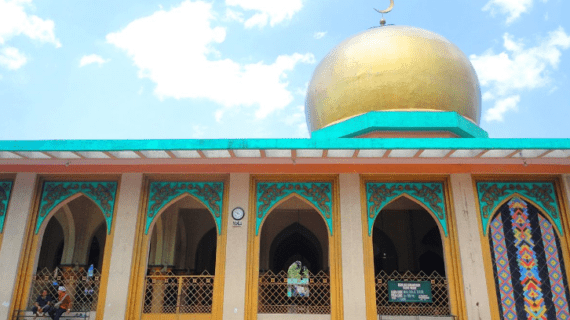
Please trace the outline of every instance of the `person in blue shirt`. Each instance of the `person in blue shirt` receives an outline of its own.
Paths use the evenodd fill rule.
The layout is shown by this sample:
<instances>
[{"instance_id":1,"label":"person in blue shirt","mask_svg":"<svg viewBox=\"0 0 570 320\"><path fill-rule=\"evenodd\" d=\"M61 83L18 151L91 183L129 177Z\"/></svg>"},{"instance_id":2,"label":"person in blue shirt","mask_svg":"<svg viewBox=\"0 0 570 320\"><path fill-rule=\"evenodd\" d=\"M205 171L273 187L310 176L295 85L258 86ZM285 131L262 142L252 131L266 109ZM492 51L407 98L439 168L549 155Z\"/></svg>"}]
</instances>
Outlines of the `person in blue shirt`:
<instances>
[{"instance_id":1,"label":"person in blue shirt","mask_svg":"<svg viewBox=\"0 0 570 320\"><path fill-rule=\"evenodd\" d=\"M36 317L38 315L42 316L45 312L47 314L51 310L51 306L53 301L53 298L49 295L47 289L44 289L41 294L37 298L33 308L32 307L32 311Z\"/></svg>"}]
</instances>

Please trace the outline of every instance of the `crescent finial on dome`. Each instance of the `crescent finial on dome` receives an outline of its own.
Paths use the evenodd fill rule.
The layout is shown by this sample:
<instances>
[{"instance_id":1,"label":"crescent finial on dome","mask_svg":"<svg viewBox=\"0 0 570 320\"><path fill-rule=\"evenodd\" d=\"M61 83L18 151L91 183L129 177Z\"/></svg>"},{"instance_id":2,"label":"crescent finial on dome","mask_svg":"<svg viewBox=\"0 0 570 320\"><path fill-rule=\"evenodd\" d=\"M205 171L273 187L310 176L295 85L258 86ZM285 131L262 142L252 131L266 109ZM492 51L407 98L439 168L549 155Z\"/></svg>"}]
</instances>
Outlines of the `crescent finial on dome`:
<instances>
[{"instance_id":1,"label":"crescent finial on dome","mask_svg":"<svg viewBox=\"0 0 570 320\"><path fill-rule=\"evenodd\" d=\"M392 10L394 6L394 0L390 0L390 5L387 9L383 10L373 9L382 14L384 14L390 12Z\"/></svg>"}]
</instances>

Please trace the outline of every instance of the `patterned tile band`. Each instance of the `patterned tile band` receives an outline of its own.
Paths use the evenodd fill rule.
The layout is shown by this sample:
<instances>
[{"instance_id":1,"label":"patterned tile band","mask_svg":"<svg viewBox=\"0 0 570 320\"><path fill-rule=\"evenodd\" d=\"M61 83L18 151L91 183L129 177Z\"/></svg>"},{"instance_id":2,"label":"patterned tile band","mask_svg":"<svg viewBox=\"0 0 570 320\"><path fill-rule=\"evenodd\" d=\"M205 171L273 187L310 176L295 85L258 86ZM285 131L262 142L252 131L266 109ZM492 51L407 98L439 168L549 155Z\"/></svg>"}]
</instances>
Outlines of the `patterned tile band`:
<instances>
[{"instance_id":1,"label":"patterned tile band","mask_svg":"<svg viewBox=\"0 0 570 320\"><path fill-rule=\"evenodd\" d=\"M517 314L516 309L516 305L514 295L514 290L511 281L512 277L509 268L509 261L507 253L507 247L505 241L505 236L503 230L503 224L500 215L491 222L491 229L492 247L494 252L495 276L499 293L503 318L509 320L516 319Z\"/></svg>"},{"instance_id":2,"label":"patterned tile band","mask_svg":"<svg viewBox=\"0 0 570 320\"><path fill-rule=\"evenodd\" d=\"M11 181L0 181L0 234L4 232L3 231L8 205L13 184Z\"/></svg>"},{"instance_id":3,"label":"patterned tile band","mask_svg":"<svg viewBox=\"0 0 570 320\"><path fill-rule=\"evenodd\" d=\"M256 185L256 235L258 235L262 222L270 210L280 201L293 194L298 195L312 204L323 217L329 230L331 237L333 233L332 208L332 184L323 182L299 183L283 183L261 182Z\"/></svg>"},{"instance_id":4,"label":"patterned tile band","mask_svg":"<svg viewBox=\"0 0 570 320\"><path fill-rule=\"evenodd\" d=\"M556 309L556 319L565 320L570 319L570 312L568 306L568 302L564 285L564 278L558 254L558 248L556 241L555 234L551 224L546 219L539 215L539 220L542 236L548 269L550 283L552 294L553 303Z\"/></svg>"},{"instance_id":5,"label":"patterned tile band","mask_svg":"<svg viewBox=\"0 0 570 320\"><path fill-rule=\"evenodd\" d=\"M53 182L45 181L43 187L42 194L40 202L40 206L35 233L38 233L42 224L46 218L54 208L70 197L80 193L94 201L101 210L105 218L107 227L107 233L110 234L113 218L115 201L117 186L117 182Z\"/></svg>"},{"instance_id":6,"label":"patterned tile band","mask_svg":"<svg viewBox=\"0 0 570 320\"><path fill-rule=\"evenodd\" d=\"M157 216L158 213L174 199L184 194L188 194L194 197L209 209L214 219L217 227L218 234L221 234L222 220L223 196L224 185L223 182L157 182L150 183L149 198L147 208L145 234L148 234L149 229L153 221Z\"/></svg>"},{"instance_id":7,"label":"patterned tile band","mask_svg":"<svg viewBox=\"0 0 570 320\"><path fill-rule=\"evenodd\" d=\"M368 220L369 236L372 236L372 230L376 217L384 207L393 200L402 195L405 194L415 199L430 209L437 218L439 224L447 238L448 234L446 216L446 212L444 202L443 187L443 183L366 183L367 212Z\"/></svg>"},{"instance_id":8,"label":"patterned tile band","mask_svg":"<svg viewBox=\"0 0 570 320\"><path fill-rule=\"evenodd\" d=\"M535 251L535 244L532 238L532 230L528 216L527 207L525 202L518 198L514 198L509 201L509 209L512 221L512 229L515 240L515 245L517 249L517 259L520 272L520 282L523 286L525 309L529 319L546 319L546 308L541 287L542 283L538 270L538 263Z\"/></svg>"},{"instance_id":9,"label":"patterned tile band","mask_svg":"<svg viewBox=\"0 0 570 320\"><path fill-rule=\"evenodd\" d=\"M563 231L558 206L556 199L556 195L553 183L547 182L535 182L531 183L521 182L477 182L477 192L479 197L479 201L484 234L486 236L490 218L497 208L497 206L505 200L516 194L526 197L537 204L546 213L553 219L560 234L563 235Z\"/></svg>"},{"instance_id":10,"label":"patterned tile band","mask_svg":"<svg viewBox=\"0 0 570 320\"><path fill-rule=\"evenodd\" d=\"M496 288L501 310L501 319L551 320L568 319L570 314L567 297L569 296L568 283L559 242L554 228L547 218L543 217L537 208L520 198L515 196L497 210L498 214L492 219L490 229L491 233L489 241L491 245Z\"/></svg>"}]
</instances>

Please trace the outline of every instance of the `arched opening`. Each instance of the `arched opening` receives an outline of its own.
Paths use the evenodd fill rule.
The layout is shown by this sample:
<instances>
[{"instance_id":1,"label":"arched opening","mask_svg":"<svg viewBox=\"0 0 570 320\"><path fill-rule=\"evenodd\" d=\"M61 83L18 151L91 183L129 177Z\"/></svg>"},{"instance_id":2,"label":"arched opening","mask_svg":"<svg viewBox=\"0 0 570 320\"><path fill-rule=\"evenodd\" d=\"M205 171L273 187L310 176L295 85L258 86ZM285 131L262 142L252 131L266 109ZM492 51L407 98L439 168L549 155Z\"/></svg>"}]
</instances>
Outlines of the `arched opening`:
<instances>
[{"instance_id":1,"label":"arched opening","mask_svg":"<svg viewBox=\"0 0 570 320\"><path fill-rule=\"evenodd\" d=\"M73 311L78 312L96 311L101 279L101 271L107 233L106 224L102 211L91 199L84 195L79 195L61 206L43 222L45 226L40 232L39 251L36 267L36 272L33 278L31 292L28 304L30 308L44 289L48 289L48 294L57 299L57 289L60 285L65 287L69 295L73 297Z\"/></svg>"},{"instance_id":2,"label":"arched opening","mask_svg":"<svg viewBox=\"0 0 570 320\"><path fill-rule=\"evenodd\" d=\"M283 313L330 314L329 232L326 224L320 213L300 198L293 196L279 205L267 214L260 231L259 287L258 292L258 313L263 314L269 313L276 314ZM295 271L298 266L299 270Z\"/></svg>"},{"instance_id":3,"label":"arched opening","mask_svg":"<svg viewBox=\"0 0 570 320\"><path fill-rule=\"evenodd\" d=\"M490 224L489 239L500 318L505 319L521 319L534 318L534 314L540 314L542 319L559 319L570 318L570 313L568 301L570 295L561 244L555 228L540 210L529 201L519 196L514 196L498 208ZM528 314L531 309L533 314Z\"/></svg>"},{"instance_id":4,"label":"arched opening","mask_svg":"<svg viewBox=\"0 0 570 320\"><path fill-rule=\"evenodd\" d=\"M154 224L149 231L150 239L143 313L143 318L150 317L154 314L210 314L212 309L218 234L215 221L210 211L200 202L191 196L187 195L168 205L159 216L155 217Z\"/></svg>"},{"instance_id":5,"label":"arched opening","mask_svg":"<svg viewBox=\"0 0 570 320\"><path fill-rule=\"evenodd\" d=\"M406 316L444 316L450 314L449 297L444 259L444 253L441 233L435 220L429 212L416 202L402 196L385 206L378 215L373 226L373 246L374 266L376 277L376 292L377 312L381 315ZM404 289L417 286L416 292L409 294Z\"/></svg>"}]
</instances>

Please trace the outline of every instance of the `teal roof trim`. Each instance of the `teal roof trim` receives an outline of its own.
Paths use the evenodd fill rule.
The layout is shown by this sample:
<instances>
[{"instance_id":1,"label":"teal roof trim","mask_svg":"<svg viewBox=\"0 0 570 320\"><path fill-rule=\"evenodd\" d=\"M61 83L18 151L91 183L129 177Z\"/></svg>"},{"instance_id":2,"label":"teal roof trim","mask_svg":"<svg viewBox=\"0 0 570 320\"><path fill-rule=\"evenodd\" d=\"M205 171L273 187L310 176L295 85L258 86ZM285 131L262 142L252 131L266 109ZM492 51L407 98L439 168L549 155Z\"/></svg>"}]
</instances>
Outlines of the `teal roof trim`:
<instances>
[{"instance_id":1,"label":"teal roof trim","mask_svg":"<svg viewBox=\"0 0 570 320\"><path fill-rule=\"evenodd\" d=\"M130 150L134 151L157 150L228 150L251 149L570 149L570 139L530 139L526 138L518 139L466 138L389 138L385 139L369 138L341 139L287 139L220 139L198 140L183 139L173 140L50 140L28 141L0 141L0 151L17 152L35 151L44 152L70 151L75 152L98 151L119 151Z\"/></svg>"},{"instance_id":2,"label":"teal roof trim","mask_svg":"<svg viewBox=\"0 0 570 320\"><path fill-rule=\"evenodd\" d=\"M387 111L383 112L374 111L351 118L339 123L323 128L312 133L312 138L316 139L323 138L347 138L359 136L376 131L446 131L451 132L460 137L467 138L488 138L488 133L470 121L455 112L408 112L404 111L400 112Z\"/></svg>"}]
</instances>

